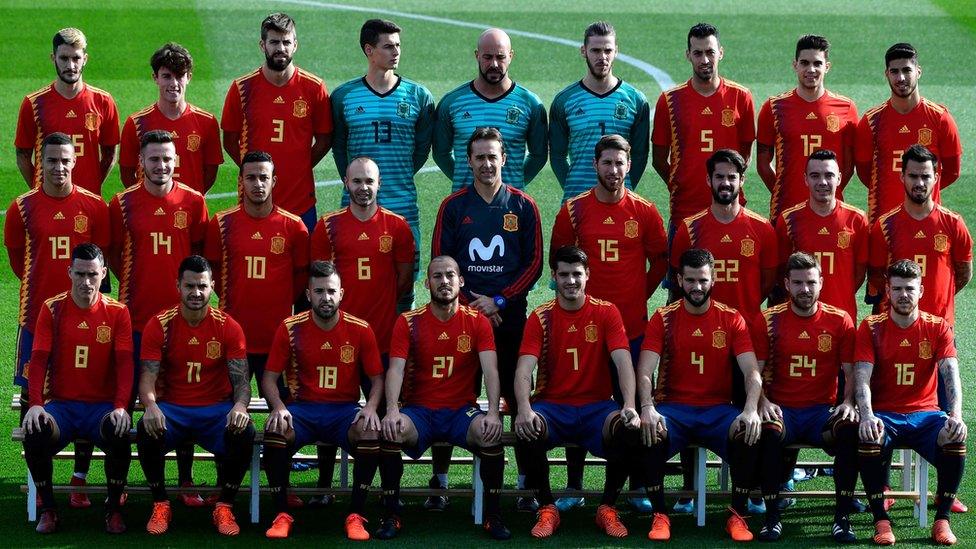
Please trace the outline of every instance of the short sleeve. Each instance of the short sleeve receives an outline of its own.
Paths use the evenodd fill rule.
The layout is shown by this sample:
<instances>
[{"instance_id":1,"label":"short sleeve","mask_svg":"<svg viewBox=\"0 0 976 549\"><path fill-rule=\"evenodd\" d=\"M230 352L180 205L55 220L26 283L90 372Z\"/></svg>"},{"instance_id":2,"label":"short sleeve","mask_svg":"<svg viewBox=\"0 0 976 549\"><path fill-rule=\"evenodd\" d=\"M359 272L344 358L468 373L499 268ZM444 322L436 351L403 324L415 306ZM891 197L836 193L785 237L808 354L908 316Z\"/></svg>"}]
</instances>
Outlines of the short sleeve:
<instances>
[{"instance_id":1,"label":"short sleeve","mask_svg":"<svg viewBox=\"0 0 976 549\"><path fill-rule=\"evenodd\" d=\"M855 134L855 161L858 163L865 163L870 162L873 156L874 145L873 140L873 135L866 114L858 124Z\"/></svg>"},{"instance_id":2,"label":"short sleeve","mask_svg":"<svg viewBox=\"0 0 976 549\"><path fill-rule=\"evenodd\" d=\"M888 251L888 246L881 227L880 221L876 221L871 227L869 236L868 255L868 264L873 268L882 269L887 267Z\"/></svg>"},{"instance_id":3,"label":"short sleeve","mask_svg":"<svg viewBox=\"0 0 976 549\"><path fill-rule=\"evenodd\" d=\"M102 146L114 146L119 144L120 140L120 119L117 107L114 101L109 95L104 98L104 111L102 114L102 123L100 127L99 138L99 144Z\"/></svg>"},{"instance_id":4,"label":"short sleeve","mask_svg":"<svg viewBox=\"0 0 976 549\"><path fill-rule=\"evenodd\" d=\"M605 330L605 340L607 350L611 352L615 350L622 349L629 350L629 343L620 312L616 305L610 304L607 308L604 316Z\"/></svg>"},{"instance_id":5,"label":"short sleeve","mask_svg":"<svg viewBox=\"0 0 976 549\"><path fill-rule=\"evenodd\" d=\"M394 258L396 263L413 263L416 251L416 245L413 234L405 220L401 218L397 218L394 252Z\"/></svg>"},{"instance_id":6,"label":"short sleeve","mask_svg":"<svg viewBox=\"0 0 976 549\"><path fill-rule=\"evenodd\" d=\"M875 364L875 353L873 335L868 319L864 319L860 324L856 332L855 339L853 362L863 362Z\"/></svg>"},{"instance_id":7,"label":"short sleeve","mask_svg":"<svg viewBox=\"0 0 976 549\"><path fill-rule=\"evenodd\" d=\"M19 111L15 137L15 147L19 149L33 149L37 141L39 130L36 123L31 102L25 97L23 100Z\"/></svg>"},{"instance_id":8,"label":"short sleeve","mask_svg":"<svg viewBox=\"0 0 976 549\"><path fill-rule=\"evenodd\" d=\"M238 83L235 79L231 84L226 95L220 122L221 129L226 132L241 132L243 125L243 116L240 96L237 87Z\"/></svg>"},{"instance_id":9,"label":"short sleeve","mask_svg":"<svg viewBox=\"0 0 976 549\"><path fill-rule=\"evenodd\" d=\"M690 236L687 225L683 223L680 223L675 233L671 248L670 257L670 262L673 268L677 270L680 263L681 256L685 251L689 249L691 245L690 240Z\"/></svg>"},{"instance_id":10,"label":"short sleeve","mask_svg":"<svg viewBox=\"0 0 976 549\"><path fill-rule=\"evenodd\" d=\"M939 324L939 333L934 355L936 361L957 356L957 350L955 346L953 332L951 326L944 321Z\"/></svg>"},{"instance_id":11,"label":"short sleeve","mask_svg":"<svg viewBox=\"0 0 976 549\"><path fill-rule=\"evenodd\" d=\"M92 213L93 219L91 237L93 243L106 253L110 249L112 242L111 229L108 205L99 198L95 196L92 200L94 207Z\"/></svg>"},{"instance_id":12,"label":"short sleeve","mask_svg":"<svg viewBox=\"0 0 976 549\"><path fill-rule=\"evenodd\" d=\"M760 231L762 236L761 259L761 265L763 269L770 269L778 267L780 263L780 258L778 250L778 240L775 231L769 222L763 221L760 225Z\"/></svg>"},{"instance_id":13,"label":"short sleeve","mask_svg":"<svg viewBox=\"0 0 976 549\"><path fill-rule=\"evenodd\" d=\"M225 326L225 338L226 360L246 359L247 352L246 347L246 340L243 330L236 320L228 316Z\"/></svg>"},{"instance_id":14,"label":"short sleeve","mask_svg":"<svg viewBox=\"0 0 976 549\"><path fill-rule=\"evenodd\" d=\"M328 229L324 218L320 218L314 228L310 240L310 260L331 260L333 255L332 243L328 233Z\"/></svg>"},{"instance_id":15,"label":"short sleeve","mask_svg":"<svg viewBox=\"0 0 976 549\"><path fill-rule=\"evenodd\" d=\"M134 120L132 116L126 119L122 129L119 153L119 166L135 169L138 165L139 145L139 140L136 132Z\"/></svg>"},{"instance_id":16,"label":"short sleeve","mask_svg":"<svg viewBox=\"0 0 976 549\"><path fill-rule=\"evenodd\" d=\"M34 328L34 337L32 345L32 352L36 353L37 351L51 352L53 345L53 333L54 329L53 322L53 315L49 306L41 306Z\"/></svg>"},{"instance_id":17,"label":"short sleeve","mask_svg":"<svg viewBox=\"0 0 976 549\"><path fill-rule=\"evenodd\" d=\"M651 136L653 145L667 147L671 146L672 134L670 116L670 110L667 103L666 94L662 93L659 97L656 104L653 123L652 136Z\"/></svg>"},{"instance_id":18,"label":"short sleeve","mask_svg":"<svg viewBox=\"0 0 976 549\"><path fill-rule=\"evenodd\" d=\"M775 143L776 135L772 113L771 105L771 101L767 100L763 104L760 109L758 116L757 141L759 144L771 147Z\"/></svg>"},{"instance_id":19,"label":"short sleeve","mask_svg":"<svg viewBox=\"0 0 976 549\"><path fill-rule=\"evenodd\" d=\"M478 352L491 351L496 350L493 330L489 321L486 316L478 312L475 321L477 332L477 339L475 347Z\"/></svg>"},{"instance_id":20,"label":"short sleeve","mask_svg":"<svg viewBox=\"0 0 976 549\"><path fill-rule=\"evenodd\" d=\"M519 351L519 355L528 355L540 358L542 349L543 331L541 323L537 313L533 312L527 318L522 340Z\"/></svg>"},{"instance_id":21,"label":"short sleeve","mask_svg":"<svg viewBox=\"0 0 976 549\"><path fill-rule=\"evenodd\" d=\"M316 106L313 116L313 130L315 134L330 134L333 130L333 125L332 110L330 98L324 82L322 82L315 91L315 102Z\"/></svg>"},{"instance_id":22,"label":"short sleeve","mask_svg":"<svg viewBox=\"0 0 976 549\"><path fill-rule=\"evenodd\" d=\"M163 335L161 325L157 317L154 316L149 319L142 332L140 352L140 360L144 361L148 360L161 361L163 357Z\"/></svg>"},{"instance_id":23,"label":"short sleeve","mask_svg":"<svg viewBox=\"0 0 976 549\"><path fill-rule=\"evenodd\" d=\"M767 324L766 318L764 314L758 314L754 319L750 333L752 345L758 361L764 361L768 359L770 353L768 332L766 328Z\"/></svg>"},{"instance_id":24,"label":"short sleeve","mask_svg":"<svg viewBox=\"0 0 976 549\"><path fill-rule=\"evenodd\" d=\"M854 235L853 240L855 263L858 265L866 265L869 260L869 240L871 229L867 222L867 218L863 214L857 213L854 225Z\"/></svg>"},{"instance_id":25,"label":"short sleeve","mask_svg":"<svg viewBox=\"0 0 976 549\"><path fill-rule=\"evenodd\" d=\"M972 247L973 243L971 235L961 215L955 218L954 230L955 229L954 241L952 247L952 257L953 261L958 263L971 261L973 257L972 254Z\"/></svg>"},{"instance_id":26,"label":"short sleeve","mask_svg":"<svg viewBox=\"0 0 976 549\"><path fill-rule=\"evenodd\" d=\"M841 331L840 336L839 356L841 363L853 363L856 338L856 332L852 318L845 311L840 327Z\"/></svg>"},{"instance_id":27,"label":"short sleeve","mask_svg":"<svg viewBox=\"0 0 976 549\"><path fill-rule=\"evenodd\" d=\"M748 327L741 313L736 312L729 324L731 347L735 356L754 351L752 340Z\"/></svg>"},{"instance_id":28,"label":"short sleeve","mask_svg":"<svg viewBox=\"0 0 976 549\"><path fill-rule=\"evenodd\" d=\"M18 201L15 198L11 203L7 210L4 222L4 244L8 250L23 249L26 245L26 230L19 209Z\"/></svg>"},{"instance_id":29,"label":"short sleeve","mask_svg":"<svg viewBox=\"0 0 976 549\"><path fill-rule=\"evenodd\" d=\"M550 250L558 250L560 247L568 245L575 245L577 239L574 228L571 221L568 207L568 203L564 203L560 208L556 216L552 230L550 242Z\"/></svg>"},{"instance_id":30,"label":"short sleeve","mask_svg":"<svg viewBox=\"0 0 976 549\"><path fill-rule=\"evenodd\" d=\"M218 165L223 164L224 160L223 152L220 139L219 126L216 117L207 117L205 123L203 144L204 148L203 155L205 165Z\"/></svg>"},{"instance_id":31,"label":"short sleeve","mask_svg":"<svg viewBox=\"0 0 976 549\"><path fill-rule=\"evenodd\" d=\"M283 372L291 357L291 348L287 325L282 321L276 330L272 341L264 371L269 371L278 373Z\"/></svg>"},{"instance_id":32,"label":"short sleeve","mask_svg":"<svg viewBox=\"0 0 976 549\"><path fill-rule=\"evenodd\" d=\"M664 328L663 323L663 316L659 309L651 317L647 324L641 349L653 352L659 354L662 352L664 344L663 337Z\"/></svg>"},{"instance_id":33,"label":"short sleeve","mask_svg":"<svg viewBox=\"0 0 976 549\"><path fill-rule=\"evenodd\" d=\"M394 325L390 341L389 358L395 358L408 359L410 351L410 330L405 316L401 314L397 319Z\"/></svg>"},{"instance_id":34,"label":"short sleeve","mask_svg":"<svg viewBox=\"0 0 976 549\"><path fill-rule=\"evenodd\" d=\"M384 372L375 335L371 328L366 327L361 330L360 347L360 359L363 372L369 377L380 375Z\"/></svg>"}]
</instances>

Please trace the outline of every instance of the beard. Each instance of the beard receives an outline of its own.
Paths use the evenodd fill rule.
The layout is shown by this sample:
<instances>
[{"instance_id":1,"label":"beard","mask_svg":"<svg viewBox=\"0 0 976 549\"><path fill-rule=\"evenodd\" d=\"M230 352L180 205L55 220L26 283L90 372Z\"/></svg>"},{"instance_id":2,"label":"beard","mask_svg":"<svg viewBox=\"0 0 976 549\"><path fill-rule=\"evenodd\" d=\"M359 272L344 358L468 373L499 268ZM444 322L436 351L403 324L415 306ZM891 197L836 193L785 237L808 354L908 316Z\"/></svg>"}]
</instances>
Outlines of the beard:
<instances>
[{"instance_id":1,"label":"beard","mask_svg":"<svg viewBox=\"0 0 976 549\"><path fill-rule=\"evenodd\" d=\"M290 65L292 61L292 57L286 55L283 59L277 59L272 55L265 54L266 58L266 66L271 70L277 72L281 72L285 70Z\"/></svg>"},{"instance_id":2,"label":"beard","mask_svg":"<svg viewBox=\"0 0 976 549\"><path fill-rule=\"evenodd\" d=\"M458 294L453 291L450 297L445 297L441 295L440 288L436 291L431 293L431 301L439 305L443 306L447 306L457 301Z\"/></svg>"},{"instance_id":3,"label":"beard","mask_svg":"<svg viewBox=\"0 0 976 549\"><path fill-rule=\"evenodd\" d=\"M721 196L721 193L726 186L722 185L719 189L712 188L712 196L715 202L721 205L726 206L731 204L738 199L738 190L734 191L730 194L728 198Z\"/></svg>"},{"instance_id":4,"label":"beard","mask_svg":"<svg viewBox=\"0 0 976 549\"><path fill-rule=\"evenodd\" d=\"M589 72L595 79L600 80L607 78L611 74L612 68L612 63L609 64L605 73L600 72L600 69L595 66L587 59L586 60L587 67Z\"/></svg>"},{"instance_id":5,"label":"beard","mask_svg":"<svg viewBox=\"0 0 976 549\"><path fill-rule=\"evenodd\" d=\"M493 67L483 71L479 66L479 71L481 78L490 84L495 85L500 83L506 78L506 72L502 69Z\"/></svg>"},{"instance_id":6,"label":"beard","mask_svg":"<svg viewBox=\"0 0 976 549\"><path fill-rule=\"evenodd\" d=\"M706 303L710 297L713 288L709 288L707 291L703 292L701 297L694 297L684 290L682 286L681 293L683 298L694 307L700 307Z\"/></svg>"},{"instance_id":7,"label":"beard","mask_svg":"<svg viewBox=\"0 0 976 549\"><path fill-rule=\"evenodd\" d=\"M336 315L338 311L338 307L333 305L334 306L328 306L324 308L326 310L319 306L313 307L312 310L316 316L320 319L324 321L329 321Z\"/></svg>"}]
</instances>

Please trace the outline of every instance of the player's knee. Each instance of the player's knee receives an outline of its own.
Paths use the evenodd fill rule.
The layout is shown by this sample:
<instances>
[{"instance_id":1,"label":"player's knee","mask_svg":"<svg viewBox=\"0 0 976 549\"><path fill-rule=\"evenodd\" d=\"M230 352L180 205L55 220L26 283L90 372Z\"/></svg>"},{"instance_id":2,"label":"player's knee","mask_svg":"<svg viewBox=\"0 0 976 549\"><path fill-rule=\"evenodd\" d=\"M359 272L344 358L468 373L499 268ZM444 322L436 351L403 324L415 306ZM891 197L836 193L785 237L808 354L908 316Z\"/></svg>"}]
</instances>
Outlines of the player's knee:
<instances>
[{"instance_id":1,"label":"player's knee","mask_svg":"<svg viewBox=\"0 0 976 549\"><path fill-rule=\"evenodd\" d=\"M769 440L782 440L784 433L784 424L778 420L771 421L762 422L761 435L762 437ZM737 432L742 432L740 428Z\"/></svg>"},{"instance_id":2,"label":"player's knee","mask_svg":"<svg viewBox=\"0 0 976 549\"><path fill-rule=\"evenodd\" d=\"M825 442L835 445L854 446L858 444L858 423L847 420L832 419L828 424L823 434Z\"/></svg>"},{"instance_id":3,"label":"player's knee","mask_svg":"<svg viewBox=\"0 0 976 549\"><path fill-rule=\"evenodd\" d=\"M254 427L249 423L242 431L235 431L229 428L225 429L224 434L224 440L228 448L232 447L238 450L243 447L252 445L256 434Z\"/></svg>"},{"instance_id":4,"label":"player's knee","mask_svg":"<svg viewBox=\"0 0 976 549\"><path fill-rule=\"evenodd\" d=\"M38 449L44 448L54 440L54 431L52 425L46 422L42 422L40 428L36 429L30 432L25 431L24 440L24 444L25 448Z\"/></svg>"},{"instance_id":5,"label":"player's knee","mask_svg":"<svg viewBox=\"0 0 976 549\"><path fill-rule=\"evenodd\" d=\"M130 445L129 434L128 430L121 433L117 432L116 423L107 417L101 424L100 429L101 440L107 449L117 450L128 449Z\"/></svg>"},{"instance_id":6,"label":"player's knee","mask_svg":"<svg viewBox=\"0 0 976 549\"><path fill-rule=\"evenodd\" d=\"M952 442L939 445L940 451L943 455L963 458L964 460L967 453L965 440L964 442Z\"/></svg>"},{"instance_id":7,"label":"player's knee","mask_svg":"<svg viewBox=\"0 0 976 549\"><path fill-rule=\"evenodd\" d=\"M861 440L858 445L858 459L880 459L882 454L882 445L875 441L865 441Z\"/></svg>"}]
</instances>

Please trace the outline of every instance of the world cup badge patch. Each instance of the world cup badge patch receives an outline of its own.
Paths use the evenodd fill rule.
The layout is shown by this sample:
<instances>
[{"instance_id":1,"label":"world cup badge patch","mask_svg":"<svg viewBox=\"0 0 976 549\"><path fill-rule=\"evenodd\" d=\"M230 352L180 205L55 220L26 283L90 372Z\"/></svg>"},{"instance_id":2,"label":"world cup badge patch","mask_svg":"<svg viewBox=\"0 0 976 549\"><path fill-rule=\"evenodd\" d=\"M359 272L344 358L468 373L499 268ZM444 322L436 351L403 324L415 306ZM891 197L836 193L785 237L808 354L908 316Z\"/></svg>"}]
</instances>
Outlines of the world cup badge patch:
<instances>
[{"instance_id":1,"label":"world cup badge patch","mask_svg":"<svg viewBox=\"0 0 976 549\"><path fill-rule=\"evenodd\" d=\"M284 237L280 236L275 236L270 239L270 249L271 253L276 254L280 254L284 253L285 249L285 245L286 241Z\"/></svg>"},{"instance_id":2,"label":"world cup badge patch","mask_svg":"<svg viewBox=\"0 0 976 549\"><path fill-rule=\"evenodd\" d=\"M852 233L847 231L840 231L837 236L837 247L841 249L846 249L850 247Z\"/></svg>"},{"instance_id":3,"label":"world cup badge patch","mask_svg":"<svg viewBox=\"0 0 976 549\"><path fill-rule=\"evenodd\" d=\"M947 251L948 247L948 236L944 234L938 234L934 236L934 248L936 252L942 253Z\"/></svg>"},{"instance_id":4,"label":"world cup badge patch","mask_svg":"<svg viewBox=\"0 0 976 549\"><path fill-rule=\"evenodd\" d=\"M186 147L189 152L196 152L199 150L201 142L201 136L192 132L186 139Z\"/></svg>"},{"instance_id":5,"label":"world cup badge patch","mask_svg":"<svg viewBox=\"0 0 976 549\"><path fill-rule=\"evenodd\" d=\"M186 229L188 226L188 217L187 212L181 210L174 212L174 227L178 229Z\"/></svg>"},{"instance_id":6,"label":"world cup badge patch","mask_svg":"<svg viewBox=\"0 0 976 549\"><path fill-rule=\"evenodd\" d=\"M471 348L471 340L470 336L466 334L458 335L457 342L457 351L463 353L470 352Z\"/></svg>"},{"instance_id":7,"label":"world cup badge patch","mask_svg":"<svg viewBox=\"0 0 976 549\"><path fill-rule=\"evenodd\" d=\"M101 344L110 343L112 335L112 330L110 326L105 325L97 326L96 333L96 342Z\"/></svg>"},{"instance_id":8,"label":"world cup badge patch","mask_svg":"<svg viewBox=\"0 0 976 549\"><path fill-rule=\"evenodd\" d=\"M932 141L932 130L928 128L922 128L918 130L918 144L925 146L931 145Z\"/></svg>"},{"instance_id":9,"label":"world cup badge patch","mask_svg":"<svg viewBox=\"0 0 976 549\"><path fill-rule=\"evenodd\" d=\"M826 124L826 128L829 132L834 133L838 132L840 129L840 119L837 115L832 113L827 116L825 120Z\"/></svg>"},{"instance_id":10,"label":"world cup badge patch","mask_svg":"<svg viewBox=\"0 0 976 549\"><path fill-rule=\"evenodd\" d=\"M218 341L211 341L207 343L206 350L206 357L209 359L214 360L219 358L221 354L221 343Z\"/></svg>"},{"instance_id":11,"label":"world cup badge patch","mask_svg":"<svg viewBox=\"0 0 976 549\"><path fill-rule=\"evenodd\" d=\"M598 338L598 330L596 325L590 324L585 327L584 332L584 337L585 341L589 343L593 343L597 342Z\"/></svg>"},{"instance_id":12,"label":"world cup badge patch","mask_svg":"<svg viewBox=\"0 0 976 549\"><path fill-rule=\"evenodd\" d=\"M613 113L614 118L621 120L626 119L628 113L628 109L626 104L622 102L618 102L615 107L614 114Z\"/></svg>"},{"instance_id":13,"label":"world cup badge patch","mask_svg":"<svg viewBox=\"0 0 976 549\"><path fill-rule=\"evenodd\" d=\"M717 330L712 332L712 344L714 348L725 348L726 344L727 336L726 332L721 330Z\"/></svg>"},{"instance_id":14,"label":"world cup badge patch","mask_svg":"<svg viewBox=\"0 0 976 549\"><path fill-rule=\"evenodd\" d=\"M755 241L749 238L743 238L740 243L740 252L742 256L747 257L752 257L755 253Z\"/></svg>"},{"instance_id":15,"label":"world cup badge patch","mask_svg":"<svg viewBox=\"0 0 976 549\"><path fill-rule=\"evenodd\" d=\"M388 253L392 251L393 243L393 237L390 235L382 235L379 239L379 251L382 253Z\"/></svg>"},{"instance_id":16,"label":"world cup badge patch","mask_svg":"<svg viewBox=\"0 0 976 549\"><path fill-rule=\"evenodd\" d=\"M85 114L85 128L89 131L96 131L98 127L98 114L93 112L89 112Z\"/></svg>"},{"instance_id":17,"label":"world cup badge patch","mask_svg":"<svg viewBox=\"0 0 976 549\"><path fill-rule=\"evenodd\" d=\"M829 352L832 347L832 336L829 334L822 334L818 336L818 351L823 352Z\"/></svg>"},{"instance_id":18,"label":"world cup badge patch","mask_svg":"<svg viewBox=\"0 0 976 549\"><path fill-rule=\"evenodd\" d=\"M629 220L624 223L624 233L625 237L630 238L637 238L639 231L639 223L635 220Z\"/></svg>"},{"instance_id":19,"label":"world cup badge patch","mask_svg":"<svg viewBox=\"0 0 976 549\"><path fill-rule=\"evenodd\" d=\"M396 115L401 118L409 118L411 111L410 104L406 102L401 102L397 104Z\"/></svg>"},{"instance_id":20,"label":"world cup badge patch","mask_svg":"<svg viewBox=\"0 0 976 549\"><path fill-rule=\"evenodd\" d=\"M297 118L305 118L308 114L308 107L307 102L301 99L299 99L293 102L293 116Z\"/></svg>"},{"instance_id":21,"label":"world cup badge patch","mask_svg":"<svg viewBox=\"0 0 976 549\"><path fill-rule=\"evenodd\" d=\"M82 214L74 216L74 231L77 233L85 233L88 229L88 217Z\"/></svg>"},{"instance_id":22,"label":"world cup badge patch","mask_svg":"<svg viewBox=\"0 0 976 549\"><path fill-rule=\"evenodd\" d=\"M506 123L513 125L518 124L520 118L522 113L521 110L513 106L508 109L506 113Z\"/></svg>"},{"instance_id":23,"label":"world cup badge patch","mask_svg":"<svg viewBox=\"0 0 976 549\"><path fill-rule=\"evenodd\" d=\"M510 232L518 232L518 218L516 214L512 213L508 213L503 216L503 230Z\"/></svg>"},{"instance_id":24,"label":"world cup badge patch","mask_svg":"<svg viewBox=\"0 0 976 549\"><path fill-rule=\"evenodd\" d=\"M352 363L354 359L355 351L354 347L351 345L344 345L340 347L340 361L343 363Z\"/></svg>"},{"instance_id":25,"label":"world cup badge patch","mask_svg":"<svg viewBox=\"0 0 976 549\"><path fill-rule=\"evenodd\" d=\"M919 344L918 352L919 358L924 360L931 359L933 355L931 343L926 340L922 340Z\"/></svg>"},{"instance_id":26,"label":"world cup badge patch","mask_svg":"<svg viewBox=\"0 0 976 549\"><path fill-rule=\"evenodd\" d=\"M722 111L722 115L721 122L723 126L730 127L734 126L735 112L731 109L727 108Z\"/></svg>"}]
</instances>

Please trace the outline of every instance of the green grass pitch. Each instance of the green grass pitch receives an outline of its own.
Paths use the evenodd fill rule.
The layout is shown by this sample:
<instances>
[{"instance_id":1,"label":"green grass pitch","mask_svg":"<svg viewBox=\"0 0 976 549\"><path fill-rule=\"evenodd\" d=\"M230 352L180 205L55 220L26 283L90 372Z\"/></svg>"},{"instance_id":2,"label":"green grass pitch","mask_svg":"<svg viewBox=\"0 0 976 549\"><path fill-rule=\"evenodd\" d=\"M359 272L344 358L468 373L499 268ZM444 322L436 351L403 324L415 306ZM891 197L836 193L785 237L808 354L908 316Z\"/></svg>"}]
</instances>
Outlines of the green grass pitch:
<instances>
[{"instance_id":1,"label":"green grass pitch","mask_svg":"<svg viewBox=\"0 0 976 549\"><path fill-rule=\"evenodd\" d=\"M125 0L108 0L89 4L59 0L40 3L24 0L6 0L0 10L7 21L24 22L0 39L7 62L0 76L0 132L8 138L0 162L0 201L5 206L26 188L16 168L12 144L18 107L23 96L49 83L54 76L49 58L51 36L61 27L78 26L88 35L90 60L85 80L114 94L122 118L157 99L147 60L164 41L178 41L190 49L196 65L188 96L191 102L219 115L229 81L263 62L257 45L260 20L272 10L285 10L297 20L299 45L295 63L325 78L330 89L363 73L366 64L358 45L358 28L367 17L386 17L403 26L401 74L428 85L436 98L477 74L472 54L481 24L577 42L588 23L604 18L616 25L621 52L659 68L679 83L691 74L684 55L686 29L704 20L719 26L726 55L720 73L752 89L757 108L765 98L796 85L790 66L796 37L809 32L826 35L833 45L827 87L856 100L860 113L888 98L883 72L883 51L894 42L909 41L918 48L924 73L920 85L924 96L948 105L958 122L965 149L976 143L976 87L968 70L976 42L976 5L972 0L843 2L838 0L786 2L686 0L547 3L539 0L498 0L493 4L469 1L365 0L332 4L315 0L295 0L282 2L179 0L149 5ZM8 546L78 546L105 542L99 506L81 512L62 507L62 533L41 539L25 520L24 497L19 490L25 471L20 445L0 437L0 530ZM537 93L548 106L556 92L583 75L585 67L575 48L554 41L512 33L516 55L510 70L514 79ZM409 502L401 544L432 547L469 545L485 539L468 518L469 500L457 499L445 515L426 515L416 500ZM828 536L832 512L830 501L803 501L785 514L786 542L810 547L832 544ZM344 500L338 506L322 511L299 510L292 543L343 544ZM233 541L217 538L206 511L176 507L172 532L155 542L179 547L197 544L229 545ZM727 545L722 500L710 504L707 527L697 529L691 516L673 517L674 540L689 546ZM3 377L10 378L14 356L18 281L5 268L0 275L0 332L3 338ZM973 329L976 311L971 289L958 295L958 339L964 387L975 387ZM555 543L572 546L610 546L612 541L593 528L593 501L584 510L566 513ZM966 151L961 178L944 195L944 204L972 220L976 211L971 187L976 183L971 151ZM449 192L450 182L436 170L418 176L424 235L430 235L436 204ZM545 227L551 227L561 194L548 166L527 189L538 200ZM116 546L133 546L150 541L143 528L149 509L149 499L135 496L126 507L130 533L110 540ZM893 513L900 545L928 544L928 530L916 527L908 503L900 502ZM652 104L662 89L648 73L618 60L615 73L645 92ZM244 542L261 541L271 506L266 503L261 527L249 525L243 497L236 505ZM665 186L649 168L638 191L667 211ZM649 519L623 511L632 536L614 545L645 545ZM765 213L769 198L753 167L749 169L747 187L753 209ZM511 512L506 517L519 543L538 545L528 535L532 517ZM971 515L956 515L952 526L965 544L976 544L976 522ZM338 207L339 186L318 189L319 214ZM424 486L430 470L422 466L408 466L403 485ZM213 192L233 191L236 172L225 163ZM317 181L332 181L338 177L330 154L315 170ZM976 475L969 472L960 490L969 504L976 504ZM853 517L862 545L867 545L871 528L867 514ZM864 187L853 181L847 199L864 207ZM468 467L453 467L452 484L463 485L471 479ZM196 480L213 483L213 465L197 464ZM552 296L544 282L529 296L534 305ZM0 408L4 433L17 423L17 414ZM105 184L106 197L122 188L115 169ZM602 468L590 468L586 485L601 486ZM211 213L232 205L230 197L208 201ZM0 383L0 402L9 402L13 386ZM295 475L295 483L314 483L315 472ZM142 483L140 467L133 462L129 481ZM802 485L831 490L830 480L818 480ZM67 479L69 466L60 462L55 478ZM565 473L555 468L553 486L560 487ZM376 526L380 509L371 507L368 514ZM972 399L966 401L966 418L973 419ZM96 461L91 479L104 478ZM508 467L506 482L514 484L514 467ZM664 301L660 291L651 300L655 307ZM429 240L421 245L429 258Z\"/></svg>"}]
</instances>

